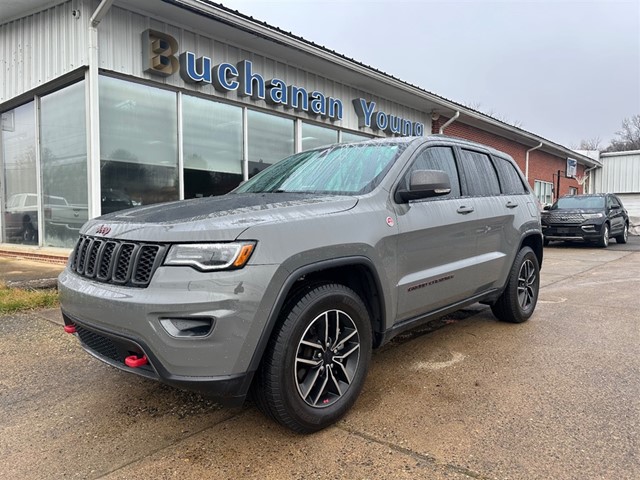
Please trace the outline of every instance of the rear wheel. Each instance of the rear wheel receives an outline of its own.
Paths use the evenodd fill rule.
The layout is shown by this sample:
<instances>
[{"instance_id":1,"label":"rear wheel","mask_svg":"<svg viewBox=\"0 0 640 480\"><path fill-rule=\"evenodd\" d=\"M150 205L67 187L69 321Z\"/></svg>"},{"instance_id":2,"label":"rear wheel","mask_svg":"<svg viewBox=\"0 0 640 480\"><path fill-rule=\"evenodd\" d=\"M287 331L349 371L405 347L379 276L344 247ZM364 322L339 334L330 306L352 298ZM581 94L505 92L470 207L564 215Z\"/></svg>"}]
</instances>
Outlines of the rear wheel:
<instances>
[{"instance_id":1,"label":"rear wheel","mask_svg":"<svg viewBox=\"0 0 640 480\"><path fill-rule=\"evenodd\" d=\"M601 236L597 243L598 247L604 248L608 247L609 243L609 224L605 223L602 229Z\"/></svg>"},{"instance_id":2,"label":"rear wheel","mask_svg":"<svg viewBox=\"0 0 640 480\"><path fill-rule=\"evenodd\" d=\"M522 323L529 319L535 309L537 302L540 278L539 273L539 265L536 255L530 247L523 247L519 252L513 264L505 290L496 302L491 308L493 313L499 320L512 323Z\"/></svg>"},{"instance_id":3,"label":"rear wheel","mask_svg":"<svg viewBox=\"0 0 640 480\"><path fill-rule=\"evenodd\" d=\"M370 361L372 346L371 326L367 309L358 295L346 286L335 284L322 284L313 287L293 300L283 313L284 320L271 339L254 385L254 395L257 405L263 412L283 425L297 432L308 433L322 429L334 423L350 409L361 391Z\"/></svg>"},{"instance_id":4,"label":"rear wheel","mask_svg":"<svg viewBox=\"0 0 640 480\"><path fill-rule=\"evenodd\" d=\"M623 230L623 232L619 235L615 237L617 243L620 244L625 244L627 243L628 235L628 228L627 224L625 224Z\"/></svg>"}]
</instances>

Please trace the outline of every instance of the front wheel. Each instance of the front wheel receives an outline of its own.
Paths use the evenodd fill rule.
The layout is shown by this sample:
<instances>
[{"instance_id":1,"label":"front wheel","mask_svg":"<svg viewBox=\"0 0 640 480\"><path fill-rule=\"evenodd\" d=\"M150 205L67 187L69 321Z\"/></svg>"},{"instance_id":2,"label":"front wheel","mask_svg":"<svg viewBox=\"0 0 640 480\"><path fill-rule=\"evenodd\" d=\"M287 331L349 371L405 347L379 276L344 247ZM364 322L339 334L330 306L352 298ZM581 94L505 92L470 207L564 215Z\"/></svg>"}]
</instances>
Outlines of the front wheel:
<instances>
[{"instance_id":1,"label":"front wheel","mask_svg":"<svg viewBox=\"0 0 640 480\"><path fill-rule=\"evenodd\" d=\"M628 227L626 223L625 224L623 230L623 232L619 235L615 237L616 241L616 243L621 244L626 244L628 239Z\"/></svg>"},{"instance_id":2,"label":"front wheel","mask_svg":"<svg viewBox=\"0 0 640 480\"><path fill-rule=\"evenodd\" d=\"M601 235L600 239L598 241L597 245L602 248L607 248L609 244L609 232L610 232L608 224L604 224Z\"/></svg>"},{"instance_id":3,"label":"front wheel","mask_svg":"<svg viewBox=\"0 0 640 480\"><path fill-rule=\"evenodd\" d=\"M540 281L538 258L530 247L523 247L519 252L515 259L510 272L506 288L495 304L491 306L493 313L499 320L512 323L522 323L529 319L533 313L537 303Z\"/></svg>"},{"instance_id":4,"label":"front wheel","mask_svg":"<svg viewBox=\"0 0 640 480\"><path fill-rule=\"evenodd\" d=\"M370 361L372 346L371 324L366 306L354 291L345 286L337 284L320 284L305 291L292 300L284 311L281 325L273 334L256 379L254 394L257 406L266 414L288 428L300 433L308 433L320 430L334 423L350 409L362 389Z\"/></svg>"}]
</instances>

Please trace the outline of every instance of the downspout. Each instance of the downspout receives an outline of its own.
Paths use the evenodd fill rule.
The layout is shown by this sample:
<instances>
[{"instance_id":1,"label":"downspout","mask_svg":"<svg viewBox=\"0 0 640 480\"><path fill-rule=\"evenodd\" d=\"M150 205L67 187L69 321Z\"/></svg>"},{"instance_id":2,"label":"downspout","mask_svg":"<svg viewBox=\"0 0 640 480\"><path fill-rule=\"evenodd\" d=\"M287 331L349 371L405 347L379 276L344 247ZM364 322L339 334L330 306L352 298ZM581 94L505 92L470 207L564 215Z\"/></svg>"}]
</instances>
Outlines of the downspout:
<instances>
[{"instance_id":1,"label":"downspout","mask_svg":"<svg viewBox=\"0 0 640 480\"><path fill-rule=\"evenodd\" d=\"M528 182L529 179L529 153L540 148L544 145L541 141L538 145L526 151L525 160L525 177Z\"/></svg>"},{"instance_id":2,"label":"downspout","mask_svg":"<svg viewBox=\"0 0 640 480\"><path fill-rule=\"evenodd\" d=\"M439 130L439 134L443 134L444 131L446 127L447 127L451 124L456 120L458 119L460 115L460 111L456 111L455 115L451 118L444 124L441 126Z\"/></svg>"},{"instance_id":3,"label":"downspout","mask_svg":"<svg viewBox=\"0 0 640 480\"><path fill-rule=\"evenodd\" d=\"M88 195L88 215L89 219L101 216L100 147L99 105L98 72L98 26L113 4L113 0L102 0L90 18L88 28L89 43L88 54L88 69L85 75L87 86L87 115L86 119L87 127L87 159L88 163L87 167Z\"/></svg>"}]
</instances>

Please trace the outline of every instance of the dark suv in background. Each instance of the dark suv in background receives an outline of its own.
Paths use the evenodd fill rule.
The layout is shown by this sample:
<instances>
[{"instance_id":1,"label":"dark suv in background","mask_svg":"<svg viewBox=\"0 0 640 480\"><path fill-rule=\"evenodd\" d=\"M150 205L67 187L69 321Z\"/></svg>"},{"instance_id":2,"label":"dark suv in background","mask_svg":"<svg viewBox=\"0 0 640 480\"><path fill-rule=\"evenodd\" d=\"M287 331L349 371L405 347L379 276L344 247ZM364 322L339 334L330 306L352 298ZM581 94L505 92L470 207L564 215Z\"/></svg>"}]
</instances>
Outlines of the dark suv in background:
<instances>
[{"instance_id":1,"label":"dark suv in background","mask_svg":"<svg viewBox=\"0 0 640 480\"><path fill-rule=\"evenodd\" d=\"M612 194L591 194L589 195L571 195L562 197L549 207L545 207L541 217L545 246L553 240L592 242L605 249L608 245L611 237L615 238L617 243L627 243L629 220L627 212L619 198Z\"/></svg>"}]
</instances>

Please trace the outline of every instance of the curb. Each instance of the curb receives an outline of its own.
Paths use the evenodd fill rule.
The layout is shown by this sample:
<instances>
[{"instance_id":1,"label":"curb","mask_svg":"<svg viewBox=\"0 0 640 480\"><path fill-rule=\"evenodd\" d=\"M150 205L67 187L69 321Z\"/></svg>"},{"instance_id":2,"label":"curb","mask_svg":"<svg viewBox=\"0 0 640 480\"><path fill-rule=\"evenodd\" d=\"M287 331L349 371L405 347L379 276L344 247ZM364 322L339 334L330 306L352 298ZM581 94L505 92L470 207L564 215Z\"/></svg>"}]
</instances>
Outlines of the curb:
<instances>
[{"instance_id":1,"label":"curb","mask_svg":"<svg viewBox=\"0 0 640 480\"><path fill-rule=\"evenodd\" d=\"M4 284L8 287L13 288L30 290L47 289L57 289L57 278L47 278L45 279L28 280L18 281L9 281Z\"/></svg>"}]
</instances>

